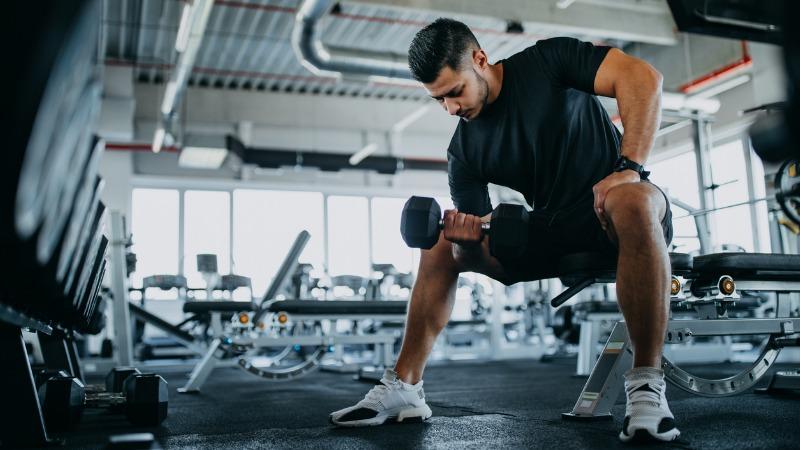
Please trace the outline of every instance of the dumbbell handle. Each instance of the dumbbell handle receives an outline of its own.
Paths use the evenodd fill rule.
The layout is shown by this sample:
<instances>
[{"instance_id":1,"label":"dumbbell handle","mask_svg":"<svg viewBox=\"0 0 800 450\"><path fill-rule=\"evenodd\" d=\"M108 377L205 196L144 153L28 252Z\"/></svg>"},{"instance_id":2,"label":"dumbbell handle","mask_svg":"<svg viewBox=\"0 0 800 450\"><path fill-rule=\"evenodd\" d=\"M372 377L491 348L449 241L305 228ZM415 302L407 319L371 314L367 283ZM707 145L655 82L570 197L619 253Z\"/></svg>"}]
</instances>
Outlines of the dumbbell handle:
<instances>
[{"instance_id":1,"label":"dumbbell handle","mask_svg":"<svg viewBox=\"0 0 800 450\"><path fill-rule=\"evenodd\" d=\"M118 405L126 404L126 397L121 393L97 392L86 392L84 402L87 407L98 408L106 408Z\"/></svg>"},{"instance_id":2,"label":"dumbbell handle","mask_svg":"<svg viewBox=\"0 0 800 450\"><path fill-rule=\"evenodd\" d=\"M481 230L486 233L489 233L489 231L491 227L489 222L482 222L481 225ZM444 220L442 219L443 220L439 220L438 225L439 229L443 230L444 228Z\"/></svg>"}]
</instances>

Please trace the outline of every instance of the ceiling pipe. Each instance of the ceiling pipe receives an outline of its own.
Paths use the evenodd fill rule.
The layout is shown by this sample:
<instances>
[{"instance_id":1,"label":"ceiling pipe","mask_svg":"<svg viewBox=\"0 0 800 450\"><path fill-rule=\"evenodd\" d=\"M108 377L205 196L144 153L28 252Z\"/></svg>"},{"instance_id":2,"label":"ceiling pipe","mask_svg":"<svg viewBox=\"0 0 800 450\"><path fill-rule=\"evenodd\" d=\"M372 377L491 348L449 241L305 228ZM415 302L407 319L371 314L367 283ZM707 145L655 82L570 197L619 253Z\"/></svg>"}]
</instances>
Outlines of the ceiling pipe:
<instances>
[{"instance_id":1,"label":"ceiling pipe","mask_svg":"<svg viewBox=\"0 0 800 450\"><path fill-rule=\"evenodd\" d=\"M184 92L203 38L213 4L213 0L194 0L185 4L176 39L175 47L178 54L178 60L171 73L170 80L167 82L160 110L162 117L161 123L157 126L152 145L152 151L158 153L167 140L166 136L170 131L172 118L174 117L180 99Z\"/></svg>"},{"instance_id":2,"label":"ceiling pipe","mask_svg":"<svg viewBox=\"0 0 800 450\"><path fill-rule=\"evenodd\" d=\"M285 149L248 147L235 137L229 134L226 138L226 147L230 153L236 156L242 164L254 165L259 167L276 169L282 167L313 168L329 172L334 172L347 169L374 171L381 174L395 174L403 170L414 170L447 172L447 160L419 158L404 158L388 156L367 156L353 166L350 161L351 156L347 154L315 151L300 151Z\"/></svg>"},{"instance_id":3,"label":"ceiling pipe","mask_svg":"<svg viewBox=\"0 0 800 450\"><path fill-rule=\"evenodd\" d=\"M361 76L408 80L413 80L408 66L407 57L403 55L395 55L384 53L335 49L328 48L322 43L318 35L317 25L320 19L329 12L335 2L331 0L304 0L297 12L291 36L292 47L301 64L316 75L321 76L329 75L340 76Z\"/></svg>"}]
</instances>

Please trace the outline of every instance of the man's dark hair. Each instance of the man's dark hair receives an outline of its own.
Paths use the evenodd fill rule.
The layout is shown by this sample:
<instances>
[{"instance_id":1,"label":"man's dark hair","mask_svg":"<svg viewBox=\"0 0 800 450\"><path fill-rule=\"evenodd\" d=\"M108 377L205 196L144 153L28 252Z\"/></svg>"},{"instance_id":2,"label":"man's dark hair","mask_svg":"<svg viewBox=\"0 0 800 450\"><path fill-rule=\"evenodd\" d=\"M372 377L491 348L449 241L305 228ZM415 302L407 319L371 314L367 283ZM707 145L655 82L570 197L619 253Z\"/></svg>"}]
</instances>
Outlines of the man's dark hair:
<instances>
[{"instance_id":1,"label":"man's dark hair","mask_svg":"<svg viewBox=\"0 0 800 450\"><path fill-rule=\"evenodd\" d=\"M459 70L463 62L465 52L472 46L480 48L478 41L467 25L458 21L446 18L439 18L419 31L413 39L408 52L409 65L412 76L418 81L425 83L433 82L443 68L447 66L454 70Z\"/></svg>"}]
</instances>

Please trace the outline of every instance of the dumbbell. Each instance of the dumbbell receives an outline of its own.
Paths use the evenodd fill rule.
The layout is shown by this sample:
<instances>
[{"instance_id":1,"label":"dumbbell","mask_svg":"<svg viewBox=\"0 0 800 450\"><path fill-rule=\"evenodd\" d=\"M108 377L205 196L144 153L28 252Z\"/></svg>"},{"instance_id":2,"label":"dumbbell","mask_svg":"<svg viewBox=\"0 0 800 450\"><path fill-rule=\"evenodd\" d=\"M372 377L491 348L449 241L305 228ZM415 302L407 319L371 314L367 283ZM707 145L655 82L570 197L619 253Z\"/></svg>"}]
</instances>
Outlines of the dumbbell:
<instances>
[{"instance_id":1,"label":"dumbbell","mask_svg":"<svg viewBox=\"0 0 800 450\"><path fill-rule=\"evenodd\" d=\"M524 254L528 238L528 213L522 205L500 204L493 210L490 223L482 223L481 227L484 233L491 234L489 242L490 253L499 259L518 258ZM415 248L430 249L435 245L439 238L439 232L444 228L441 209L435 199L427 197L412 196L404 205L401 218L401 233L404 240L409 247Z\"/></svg>"},{"instance_id":2,"label":"dumbbell","mask_svg":"<svg viewBox=\"0 0 800 450\"><path fill-rule=\"evenodd\" d=\"M55 431L64 431L74 428L80 421L84 408L106 408L118 412L123 412L131 423L142 426L157 426L166 419L168 407L168 394L167 383L161 376L154 374L142 374L137 371L125 379L120 392L104 392L94 388L87 388L78 378L57 374L46 381L39 389L39 399L47 426Z\"/></svg>"}]
</instances>

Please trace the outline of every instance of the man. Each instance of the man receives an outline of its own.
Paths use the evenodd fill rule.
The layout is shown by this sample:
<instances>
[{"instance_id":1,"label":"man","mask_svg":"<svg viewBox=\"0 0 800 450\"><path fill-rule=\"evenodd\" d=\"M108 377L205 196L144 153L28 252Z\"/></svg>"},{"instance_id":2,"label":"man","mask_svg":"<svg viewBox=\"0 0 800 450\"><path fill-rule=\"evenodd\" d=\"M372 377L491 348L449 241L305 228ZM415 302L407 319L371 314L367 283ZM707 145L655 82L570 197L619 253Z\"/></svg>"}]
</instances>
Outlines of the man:
<instances>
[{"instance_id":1,"label":"man","mask_svg":"<svg viewBox=\"0 0 800 450\"><path fill-rule=\"evenodd\" d=\"M665 384L659 362L668 318L670 267L667 247L672 237L671 213L665 194L648 181L644 168L660 118L661 75L649 65L616 49L565 38L547 39L493 65L467 26L451 19L439 19L419 31L408 50L411 72L449 114L461 117L448 149L449 185L456 210L445 211L444 228L436 246L422 253L417 280L412 292L403 344L395 367L356 405L331 414L332 423L343 426L364 426L392 421L424 420L432 416L422 389L422 374L434 341L450 319L459 272L475 271L509 284L541 277L564 254L585 251L618 252L617 290L619 306L626 320L634 351L634 366L625 376L627 406L620 440L674 440L680 435L665 399ZM480 222L488 221L491 208L486 183L504 185L522 193L534 209L530 217L530 233L526 257L513 261L498 261L488 253L488 238L481 233ZM595 95L616 97L625 133L622 138Z\"/></svg>"}]
</instances>

